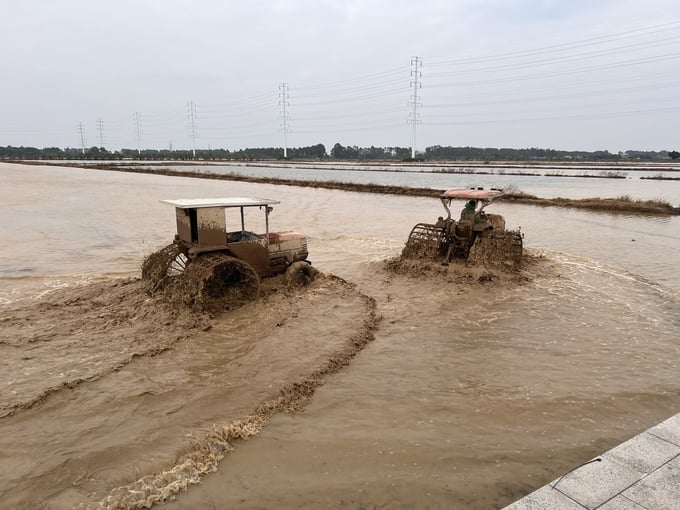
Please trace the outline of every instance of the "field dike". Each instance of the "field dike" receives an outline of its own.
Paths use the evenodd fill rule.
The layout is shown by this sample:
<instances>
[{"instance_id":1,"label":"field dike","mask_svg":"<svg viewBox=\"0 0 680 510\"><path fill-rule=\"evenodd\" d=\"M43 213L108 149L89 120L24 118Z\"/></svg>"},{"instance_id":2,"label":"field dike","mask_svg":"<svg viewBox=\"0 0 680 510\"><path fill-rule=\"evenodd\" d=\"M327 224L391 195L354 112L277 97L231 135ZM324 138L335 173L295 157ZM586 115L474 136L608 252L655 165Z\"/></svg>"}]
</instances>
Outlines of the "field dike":
<instances>
[{"instance_id":1,"label":"field dike","mask_svg":"<svg viewBox=\"0 0 680 510\"><path fill-rule=\"evenodd\" d=\"M338 350L317 368L280 387L277 396L263 402L255 408L251 414L222 425L217 425L203 435L193 437L189 448L170 469L144 476L129 484L115 488L96 504L82 504L78 508L121 509L151 508L155 504L171 499L176 494L199 482L202 477L217 470L219 462L242 441L247 440L258 434L268 423L273 415L280 412L294 413L304 409L317 388L324 384L325 377L337 372L351 362L352 358L374 339L374 333L380 320L376 310L376 303L374 299L358 291L355 286L336 276L319 274L317 280L324 280L330 285L343 288L343 292L357 294L365 307L363 322Z\"/></svg>"},{"instance_id":2,"label":"field dike","mask_svg":"<svg viewBox=\"0 0 680 510\"><path fill-rule=\"evenodd\" d=\"M39 161L12 161L13 163L29 165L59 166L111 171L218 180L225 180L328 189L366 193L421 197L438 197L444 190L426 188L390 185L350 183L332 180L323 181L247 176L235 173L221 174L202 172L180 171L164 168L165 164L160 164L160 168L152 168L150 163L143 167L134 164L125 166L115 164L97 163L58 163ZM556 207L580 209L612 214L629 214L653 216L671 216L680 215L680 206L674 206L668 202L657 200L634 200L629 197L605 198L596 197L580 199L556 198L542 198L516 190L507 189L502 200L515 203L545 207Z\"/></svg>"}]
</instances>

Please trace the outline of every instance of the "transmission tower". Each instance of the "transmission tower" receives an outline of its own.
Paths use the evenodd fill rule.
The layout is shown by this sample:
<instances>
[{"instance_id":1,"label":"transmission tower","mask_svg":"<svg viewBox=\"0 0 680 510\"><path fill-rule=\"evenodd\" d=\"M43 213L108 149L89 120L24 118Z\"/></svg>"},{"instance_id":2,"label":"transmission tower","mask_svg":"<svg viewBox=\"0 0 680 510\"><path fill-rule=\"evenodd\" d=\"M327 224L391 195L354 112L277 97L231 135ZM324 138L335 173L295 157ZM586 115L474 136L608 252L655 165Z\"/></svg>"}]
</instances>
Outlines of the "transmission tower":
<instances>
[{"instance_id":1,"label":"transmission tower","mask_svg":"<svg viewBox=\"0 0 680 510\"><path fill-rule=\"evenodd\" d=\"M423 105L419 101L419 90L421 87L421 83L418 79L423 75L419 70L422 65L422 59L416 56L411 58L411 77L414 79L410 82L410 86L413 88L413 93L410 97L409 106L412 106L408 121L412 126L412 141L411 158L415 160L416 136L416 128L417 124L421 123L417 109L418 107Z\"/></svg>"},{"instance_id":2,"label":"transmission tower","mask_svg":"<svg viewBox=\"0 0 680 510\"><path fill-rule=\"evenodd\" d=\"M141 155L141 118L139 113L135 112L133 115L133 120L135 129L138 151L138 155Z\"/></svg>"},{"instance_id":3,"label":"transmission tower","mask_svg":"<svg viewBox=\"0 0 680 510\"><path fill-rule=\"evenodd\" d=\"M101 118L100 117L97 121L97 128L99 136L100 148L104 148L105 144L104 143L103 126L103 122Z\"/></svg>"},{"instance_id":4,"label":"transmission tower","mask_svg":"<svg viewBox=\"0 0 680 510\"><path fill-rule=\"evenodd\" d=\"M281 83L279 86L279 98L280 96L279 104L282 108L280 118L282 124L281 130L283 133L283 156L285 160L287 157L287 134L289 130L288 123L289 118L287 108L289 106L288 99L288 87L286 83Z\"/></svg>"},{"instance_id":5,"label":"transmission tower","mask_svg":"<svg viewBox=\"0 0 680 510\"><path fill-rule=\"evenodd\" d=\"M188 101L188 109L189 125L191 133L193 146L193 154L194 160L196 157L196 125L195 121L196 117L196 107L194 101Z\"/></svg>"},{"instance_id":6,"label":"transmission tower","mask_svg":"<svg viewBox=\"0 0 680 510\"><path fill-rule=\"evenodd\" d=\"M84 130L82 122L78 122L78 128L80 136L81 144L81 150L84 155L85 151L84 132Z\"/></svg>"}]
</instances>

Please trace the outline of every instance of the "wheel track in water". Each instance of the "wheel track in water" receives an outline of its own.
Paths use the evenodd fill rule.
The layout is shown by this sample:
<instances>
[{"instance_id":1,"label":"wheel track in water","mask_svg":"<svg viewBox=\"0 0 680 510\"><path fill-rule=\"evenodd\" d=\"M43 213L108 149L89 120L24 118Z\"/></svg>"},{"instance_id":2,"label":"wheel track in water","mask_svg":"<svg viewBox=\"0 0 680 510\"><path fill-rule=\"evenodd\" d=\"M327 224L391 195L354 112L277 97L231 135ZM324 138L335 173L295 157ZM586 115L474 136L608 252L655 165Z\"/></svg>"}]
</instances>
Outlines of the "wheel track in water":
<instances>
[{"instance_id":1,"label":"wheel track in water","mask_svg":"<svg viewBox=\"0 0 680 510\"><path fill-rule=\"evenodd\" d=\"M107 280L51 292L35 303L30 302L3 308L3 331L0 335L0 351L10 367L4 374L12 384L13 393L8 390L0 401L0 418L10 417L19 411L38 407L54 395L64 390L71 390L82 384L91 383L123 368L136 358L157 356L195 332L209 326L209 320L206 314L170 306L159 296L150 296L146 293L147 283L136 279L127 279L113 282ZM117 335L121 351L113 355L101 349L113 333ZM161 323L168 333L164 337L156 340L149 336ZM41 373L39 385L24 386L31 379L23 373ZM78 367L68 360L81 359Z\"/></svg>"},{"instance_id":2,"label":"wheel track in water","mask_svg":"<svg viewBox=\"0 0 680 510\"><path fill-rule=\"evenodd\" d=\"M326 278L356 293L365 304L364 320L359 330L348 339L343 347L332 355L323 365L295 381L281 387L277 396L260 404L251 414L222 425L216 426L202 437L193 440L190 450L180 457L175 465L168 470L144 476L130 484L115 488L96 504L81 504L78 508L107 509L151 508L154 504L166 501L190 486L199 483L202 477L217 470L220 461L242 441L247 440L260 433L274 415L280 412L293 413L303 410L308 404L316 389L323 385L326 376L336 373L349 364L354 357L373 339L381 318L378 314L376 300L357 289L355 285L330 273Z\"/></svg>"}]
</instances>

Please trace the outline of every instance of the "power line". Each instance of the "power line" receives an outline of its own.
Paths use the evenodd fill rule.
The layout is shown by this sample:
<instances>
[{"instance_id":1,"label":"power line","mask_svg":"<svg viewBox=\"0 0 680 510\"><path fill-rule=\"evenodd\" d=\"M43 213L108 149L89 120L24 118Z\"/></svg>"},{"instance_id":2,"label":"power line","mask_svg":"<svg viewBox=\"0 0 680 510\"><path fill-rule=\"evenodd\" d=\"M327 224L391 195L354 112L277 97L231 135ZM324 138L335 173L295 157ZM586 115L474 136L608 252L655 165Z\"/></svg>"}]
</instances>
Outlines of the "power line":
<instances>
[{"instance_id":1,"label":"power line","mask_svg":"<svg viewBox=\"0 0 680 510\"><path fill-rule=\"evenodd\" d=\"M680 52L641 59L633 59L609 64L605 64L581 68L567 71L553 72L539 74L484 80L480 80L452 83L434 84L429 86L433 88L459 86L482 85L484 84L505 83L515 81L521 81L532 80L540 78L550 78L585 73L602 70L614 69L636 65L680 58Z\"/></svg>"},{"instance_id":2,"label":"power line","mask_svg":"<svg viewBox=\"0 0 680 510\"><path fill-rule=\"evenodd\" d=\"M303 92L324 89L332 89L339 86L343 86L346 84L356 84L360 82L372 81L377 78L381 78L389 76L402 76L406 68L400 67L393 69L354 78L341 80L313 85L303 86L299 86L295 89Z\"/></svg>"},{"instance_id":3,"label":"power line","mask_svg":"<svg viewBox=\"0 0 680 510\"><path fill-rule=\"evenodd\" d=\"M433 60L429 65L433 67L445 65L459 65L500 60L504 61L508 59L541 54L560 52L576 48L591 47L596 44L602 44L626 39L646 36L668 31L675 32L680 22L680 20L675 20L671 22L630 31L625 31L607 35L594 37L560 44L552 45L530 50L515 52L508 52L472 58L441 61ZM659 27L659 30L648 31Z\"/></svg>"},{"instance_id":4,"label":"power line","mask_svg":"<svg viewBox=\"0 0 680 510\"><path fill-rule=\"evenodd\" d=\"M572 92L572 93L537 96L518 97L508 96L496 96L492 99L488 99L481 101L468 101L456 103L437 103L429 104L423 107L430 109L474 107L475 106L504 105L513 102L538 102L551 100L568 99L577 98L582 99L586 98L582 92ZM603 96L609 96L614 93L632 93L641 91L645 91L651 88L655 91L666 88L678 89L680 82L671 82L671 83L659 85L641 85L630 87L617 87L613 88L589 91L587 96L589 98Z\"/></svg>"},{"instance_id":5,"label":"power line","mask_svg":"<svg viewBox=\"0 0 680 510\"><path fill-rule=\"evenodd\" d=\"M270 103L276 99L276 93L267 92L254 96L247 97L227 102L210 105L206 107L202 107L202 111L211 111L211 107L218 110L225 109L231 110L235 108L247 107L251 104L263 103L266 101Z\"/></svg>"},{"instance_id":6,"label":"power line","mask_svg":"<svg viewBox=\"0 0 680 510\"><path fill-rule=\"evenodd\" d=\"M395 123L385 124L379 124L356 126L356 125L345 127L335 126L331 129L319 129L311 131L296 130L296 133L305 134L332 134L342 132L348 132L367 131L379 129L403 129L403 119L401 122L397 121Z\"/></svg>"},{"instance_id":7,"label":"power line","mask_svg":"<svg viewBox=\"0 0 680 510\"><path fill-rule=\"evenodd\" d=\"M337 96L338 95L375 90L380 90L388 85L403 84L403 72L401 76L390 80L386 80L366 85L361 85L349 86L339 89L333 90L332 94ZM309 93L305 94L305 97L315 98L316 97L326 97L331 93L327 92L323 92L321 93Z\"/></svg>"},{"instance_id":8,"label":"power line","mask_svg":"<svg viewBox=\"0 0 680 510\"><path fill-rule=\"evenodd\" d=\"M343 98L332 97L330 98L326 97L313 102L304 101L304 98L300 100L296 100L296 105L304 106L325 105L335 103L341 103L346 104L351 101L372 101L376 98L383 98L392 95L403 95L406 88L403 86L397 88L379 91L374 93L358 96Z\"/></svg>"},{"instance_id":9,"label":"power line","mask_svg":"<svg viewBox=\"0 0 680 510\"><path fill-rule=\"evenodd\" d=\"M389 108L366 110L356 113L348 113L346 108L340 111L342 113L325 113L317 115L305 116L297 116L294 118L298 121L324 121L336 119L367 117L372 117L383 114L399 114L403 117L403 107L398 109L391 106Z\"/></svg>"},{"instance_id":10,"label":"power line","mask_svg":"<svg viewBox=\"0 0 680 510\"><path fill-rule=\"evenodd\" d=\"M454 71L437 73L432 73L430 76L434 78L454 75L469 74L483 72L494 72L519 69L524 69L577 61L581 61L587 58L595 58L620 53L622 49L631 48L638 50L643 49L640 44L628 46L624 48L617 48L613 49L584 52L557 58L537 60L527 62L504 64L496 66L487 67L472 69L458 69ZM668 46L680 40L680 36L670 39L662 44L653 45L653 47Z\"/></svg>"},{"instance_id":11,"label":"power line","mask_svg":"<svg viewBox=\"0 0 680 510\"><path fill-rule=\"evenodd\" d=\"M593 112L578 114L563 115L539 117L518 117L507 119L496 118L489 120L481 120L473 119L445 122L428 122L428 125L448 126L457 125L484 124L516 123L525 122L534 122L554 120L588 119L595 118L599 119L633 115L657 113L668 114L675 114L680 110L680 106L654 108L606 112Z\"/></svg>"}]
</instances>

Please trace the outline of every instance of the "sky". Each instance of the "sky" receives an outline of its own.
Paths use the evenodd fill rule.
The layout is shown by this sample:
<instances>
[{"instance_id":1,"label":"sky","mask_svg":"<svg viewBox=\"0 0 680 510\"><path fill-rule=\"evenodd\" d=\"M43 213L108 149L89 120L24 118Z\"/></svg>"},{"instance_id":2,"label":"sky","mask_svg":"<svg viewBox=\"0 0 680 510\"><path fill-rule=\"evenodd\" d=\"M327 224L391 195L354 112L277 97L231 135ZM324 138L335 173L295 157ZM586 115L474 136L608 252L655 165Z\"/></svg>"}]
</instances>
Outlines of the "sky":
<instances>
[{"instance_id":1,"label":"sky","mask_svg":"<svg viewBox=\"0 0 680 510\"><path fill-rule=\"evenodd\" d=\"M275 147L299 147L323 143L329 152L337 142L344 146L408 147L455 146L527 148L534 147L562 150L680 150L680 2L674 0L387 0L0 0L3 21L0 33L0 146L140 148L165 149Z\"/></svg>"}]
</instances>

